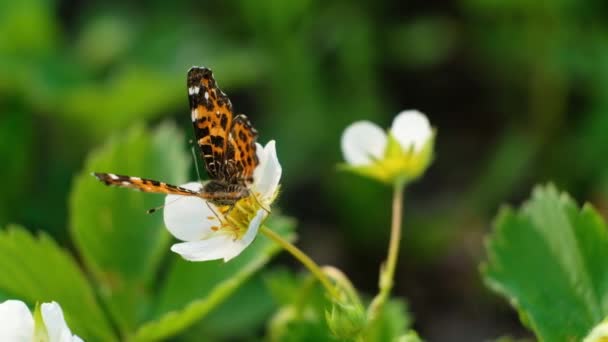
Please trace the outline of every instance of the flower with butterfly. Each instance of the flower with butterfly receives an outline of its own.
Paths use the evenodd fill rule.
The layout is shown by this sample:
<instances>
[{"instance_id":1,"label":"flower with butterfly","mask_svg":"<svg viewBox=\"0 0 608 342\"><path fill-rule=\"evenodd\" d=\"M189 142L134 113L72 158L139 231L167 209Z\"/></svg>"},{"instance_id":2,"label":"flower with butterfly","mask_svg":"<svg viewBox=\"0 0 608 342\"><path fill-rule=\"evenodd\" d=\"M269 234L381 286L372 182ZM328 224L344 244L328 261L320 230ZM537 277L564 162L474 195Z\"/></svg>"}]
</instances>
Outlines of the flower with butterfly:
<instances>
[{"instance_id":1,"label":"flower with butterfly","mask_svg":"<svg viewBox=\"0 0 608 342\"><path fill-rule=\"evenodd\" d=\"M249 189L249 195L239 200L230 207L218 207L212 203L196 196L168 195L165 200L164 219L165 224L173 236L185 242L172 245L171 250L192 261L202 261L220 259L227 261L238 255L253 242L261 225L269 213L269 209L277 194L282 170L278 160L274 141L270 141L265 147L256 143L257 156L260 162L253 173L253 182ZM205 186L197 181L182 185L182 187L195 191L201 191Z\"/></svg>"},{"instance_id":2,"label":"flower with butterfly","mask_svg":"<svg viewBox=\"0 0 608 342\"><path fill-rule=\"evenodd\" d=\"M326 289L331 298L339 300L340 294L322 269L309 257L295 246L267 227L262 224L270 213L271 205L277 197L282 170L277 157L275 142L271 141L264 146L257 143L257 133L245 115L234 115L231 101L218 87L211 71L203 67L193 67L188 71L187 84L191 116L197 145L209 179L204 182L193 182L177 186L154 180L108 173L92 173L97 179L108 185L135 189L146 192L167 194L164 206L164 221L170 233L182 242L174 244L171 249L189 261L202 261L222 259L227 261L235 257L251 244L259 232L277 243L308 268Z\"/></svg>"},{"instance_id":3,"label":"flower with butterfly","mask_svg":"<svg viewBox=\"0 0 608 342\"><path fill-rule=\"evenodd\" d=\"M219 259L230 260L242 252L254 239L261 225L270 212L270 207L277 194L282 170L278 160L274 141L269 142L265 147L257 143L257 132L244 114L234 116L232 105L227 95L220 90L210 69L202 67L193 67L188 71L187 84L192 123L199 151L210 179L204 182L193 182L177 186L154 180L108 173L93 173L98 179L108 185L137 189L146 192L167 194L164 207L164 221L170 233L182 242L173 245L171 249L186 259L193 261L202 261Z\"/></svg>"}]
</instances>

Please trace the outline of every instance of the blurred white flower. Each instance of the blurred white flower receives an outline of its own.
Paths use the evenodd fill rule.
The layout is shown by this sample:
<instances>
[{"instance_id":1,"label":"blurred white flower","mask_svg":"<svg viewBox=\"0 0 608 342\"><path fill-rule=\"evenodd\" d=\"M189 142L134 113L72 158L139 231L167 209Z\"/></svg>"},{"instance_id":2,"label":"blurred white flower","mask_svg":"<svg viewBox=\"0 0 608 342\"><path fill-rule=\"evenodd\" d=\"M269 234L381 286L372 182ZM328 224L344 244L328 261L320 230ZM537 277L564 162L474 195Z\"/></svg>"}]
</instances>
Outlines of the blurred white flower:
<instances>
[{"instance_id":1,"label":"blurred white flower","mask_svg":"<svg viewBox=\"0 0 608 342\"><path fill-rule=\"evenodd\" d=\"M431 162L434 139L434 131L425 115L417 110L406 110L398 114L395 118L388 134L378 126L368 121L358 121L348 126L343 133L341 140L341 146L344 158L348 165L345 169L386 182L392 183L396 181L407 181L418 178Z\"/></svg>"},{"instance_id":2,"label":"blurred white flower","mask_svg":"<svg viewBox=\"0 0 608 342\"><path fill-rule=\"evenodd\" d=\"M65 321L61 307L56 302L44 303L39 307L41 320L34 318L27 307L24 302L17 300L8 300L0 304L0 341L15 342L30 342L34 341L53 342L78 342L83 340L77 336L72 334Z\"/></svg>"},{"instance_id":3,"label":"blurred white flower","mask_svg":"<svg viewBox=\"0 0 608 342\"><path fill-rule=\"evenodd\" d=\"M590 333L586 336L583 342L600 342L607 341L608 339L608 319L605 319L605 320L593 328Z\"/></svg>"},{"instance_id":4,"label":"blurred white flower","mask_svg":"<svg viewBox=\"0 0 608 342\"><path fill-rule=\"evenodd\" d=\"M411 149L415 152L420 152L422 150L432 137L433 132L427 117L422 113L416 110L406 110L398 114L393 121L390 132L400 144L403 150L407 151Z\"/></svg>"},{"instance_id":5,"label":"blurred white flower","mask_svg":"<svg viewBox=\"0 0 608 342\"><path fill-rule=\"evenodd\" d=\"M165 200L164 221L170 233L176 238L185 242L174 244L170 249L179 254L184 258L191 261L203 261L219 259L229 260L240 254L254 239L261 224L268 215L268 211L278 192L282 170L278 160L274 141L269 141L265 147L256 143L256 152L259 159L259 163L254 172L254 180L250 189L250 196L239 200L228 214L224 214L211 203L197 197L191 196L168 195ZM181 186L193 190L199 190L203 185L198 182L191 182Z\"/></svg>"},{"instance_id":6,"label":"blurred white flower","mask_svg":"<svg viewBox=\"0 0 608 342\"><path fill-rule=\"evenodd\" d=\"M368 121L359 121L352 124L345 129L341 139L341 145L344 157L347 163L355 166L370 165L375 161L383 158L385 152L388 139L386 133L378 126Z\"/></svg>"}]
</instances>

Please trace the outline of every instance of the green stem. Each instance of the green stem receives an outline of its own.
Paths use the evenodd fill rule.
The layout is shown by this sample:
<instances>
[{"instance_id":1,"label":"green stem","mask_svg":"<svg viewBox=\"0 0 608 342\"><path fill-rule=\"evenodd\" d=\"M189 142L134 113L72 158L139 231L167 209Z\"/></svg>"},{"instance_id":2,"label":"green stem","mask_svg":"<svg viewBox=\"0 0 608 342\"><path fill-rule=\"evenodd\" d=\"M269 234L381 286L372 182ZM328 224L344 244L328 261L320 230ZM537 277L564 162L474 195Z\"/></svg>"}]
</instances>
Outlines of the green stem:
<instances>
[{"instance_id":1,"label":"green stem","mask_svg":"<svg viewBox=\"0 0 608 342\"><path fill-rule=\"evenodd\" d=\"M337 285L341 289L343 294L347 295L351 302L361 308L364 308L359 297L356 290L350 281L344 273L338 269L332 266L323 266L322 268L323 272L331 278Z\"/></svg>"},{"instance_id":2,"label":"green stem","mask_svg":"<svg viewBox=\"0 0 608 342\"><path fill-rule=\"evenodd\" d=\"M387 260L381 269L379 283L379 292L372 301L368 310L368 315L370 322L376 318L387 299L393 286L393 280L398 258L401 235L402 210L403 202L403 184L397 183L394 188L392 207L392 212L391 233Z\"/></svg>"},{"instance_id":3,"label":"green stem","mask_svg":"<svg viewBox=\"0 0 608 342\"><path fill-rule=\"evenodd\" d=\"M287 241L270 229L265 226L260 227L260 231L269 238L277 243L284 249L290 253L308 269L319 281L325 288L331 297L335 300L339 300L340 298L339 294L335 286L330 282L328 278L318 265L309 257L294 245Z\"/></svg>"}]
</instances>

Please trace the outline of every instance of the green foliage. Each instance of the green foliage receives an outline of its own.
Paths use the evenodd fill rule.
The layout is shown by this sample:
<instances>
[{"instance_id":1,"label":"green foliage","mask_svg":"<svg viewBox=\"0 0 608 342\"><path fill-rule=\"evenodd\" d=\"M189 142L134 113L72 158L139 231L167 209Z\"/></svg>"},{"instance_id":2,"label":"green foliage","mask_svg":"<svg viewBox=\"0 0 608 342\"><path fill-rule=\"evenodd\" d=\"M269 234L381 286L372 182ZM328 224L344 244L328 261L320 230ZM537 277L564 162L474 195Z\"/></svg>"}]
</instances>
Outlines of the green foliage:
<instances>
[{"instance_id":1,"label":"green foliage","mask_svg":"<svg viewBox=\"0 0 608 342\"><path fill-rule=\"evenodd\" d=\"M364 310L358 305L349 303L334 303L331 310L326 310L325 314L325 318L330 331L332 332L332 335L340 339L354 339L361 334L365 326L366 318Z\"/></svg>"},{"instance_id":2,"label":"green foliage","mask_svg":"<svg viewBox=\"0 0 608 342\"><path fill-rule=\"evenodd\" d=\"M205 336L207 340L244 340L255 339L260 334L260 327L264 326L265 322L276 308L271 296L263 281L264 274L272 270L266 269L253 277L246 282L240 287L228 298L203 319L180 335L179 341L194 341L199 340L201 336ZM235 308L238 308L238 314L235 314Z\"/></svg>"},{"instance_id":3,"label":"green foliage","mask_svg":"<svg viewBox=\"0 0 608 342\"><path fill-rule=\"evenodd\" d=\"M10 226L0 232L0 288L9 298L20 298L33 305L37 302L46 302L55 301L61 304L66 319L73 331L77 332L80 336L87 337L93 340L112 341L118 340L112 330L109 320L105 317L102 309L96 299L96 295L88 280L72 257L58 246L50 237L42 233L36 238L19 226Z\"/></svg>"},{"instance_id":4,"label":"green foliage","mask_svg":"<svg viewBox=\"0 0 608 342\"><path fill-rule=\"evenodd\" d=\"M445 61L445 58L449 56L456 43L458 33L456 25L450 19L439 16L422 16L411 21L405 22L395 28L390 34L390 43L389 48L394 55L395 61L408 67L425 69L430 68Z\"/></svg>"},{"instance_id":5,"label":"green foliage","mask_svg":"<svg viewBox=\"0 0 608 342\"><path fill-rule=\"evenodd\" d=\"M296 276L286 271L281 271L266 275L266 282L271 294L280 306L268 326L268 340L273 341L339 341L344 339L336 337L336 333L355 334L358 338L368 341L393 341L406 334L411 321L404 302L393 298L387 302L374 322L359 334L351 329L361 327L362 319L353 308L336 307L325 295L322 288L309 276Z\"/></svg>"},{"instance_id":6,"label":"green foliage","mask_svg":"<svg viewBox=\"0 0 608 342\"><path fill-rule=\"evenodd\" d=\"M87 174L91 171L121 172L179 182L187 179L189 155L173 150L192 137L184 81L185 71L192 65L207 65L215 71L219 84L231 96L235 109L248 115L260 133L260 142L275 138L284 174L280 203L292 214L302 217L302 241L314 242L313 256L329 256L366 289L375 287L376 262L384 258L390 193L375 184L333 169L340 160L339 135L348 123L365 118L386 128L397 111L411 107L424 110L440 130L431 176L407 190L403 257L412 273L400 277L422 291L406 294L423 296L427 305L421 326L433 326L434 313L447 305L478 304L485 296L472 274L487 222L501 201L520 197L536 180L551 180L574 195L592 201L603 214L608 202L608 100L608 12L605 1L555 1L469 0L454 2L419 2L404 5L394 1L239 1L235 2L157 1L143 6L127 2L26 0L0 2L0 153L1 157L0 228L17 221L31 231L44 231L32 246L39 248L52 238L60 245L75 249L89 284L114 338L131 339L142 323L158 322L168 312L183 313L190 300L206 300L203 292L185 291L183 297L167 295L168 274L177 274L180 261L164 258L171 238L162 229L161 215L145 215L144 210L162 203L162 197L104 188ZM199 340L201 336L241 339L229 333L247 319L255 334L273 306L264 300L259 284L242 292L247 306L234 318L226 304L237 291L195 323L181 339ZM142 125L136 126L85 161L90 150L109 137L138 123L153 124L171 118L188 132L185 138L170 129L150 137ZM453 278L445 266L461 275L457 297L428 296ZM520 212L505 210L497 221L534 227ZM203 272L223 285L225 279L215 274L236 260ZM0 287L0 299L20 295L4 285ZM83 335L112 340L76 325ZM115 154L106 165L99 156L102 151ZM509 315L497 317L501 325L512 326ZM71 323L75 315L73 307L64 308ZM525 265L518 274L521 279L533 265ZM495 307L479 305L480 310L496 313ZM544 254L563 254L556 246ZM90 309L75 312L79 321ZM30 306L37 297L23 295ZM27 234L13 228L10 234ZM206 290L216 289L204 281ZM553 291L568 287L560 283ZM533 235L535 242L547 240Z\"/></svg>"},{"instance_id":7,"label":"green foliage","mask_svg":"<svg viewBox=\"0 0 608 342\"><path fill-rule=\"evenodd\" d=\"M52 13L53 5L53 1L39 0L27 0L16 3L4 2L0 4L0 53L6 57L47 55L54 48L58 38L58 26L55 18ZM19 40L14 38L19 36Z\"/></svg>"},{"instance_id":8,"label":"green foliage","mask_svg":"<svg viewBox=\"0 0 608 342\"><path fill-rule=\"evenodd\" d=\"M3 195L0 199L0 224L7 221L10 216L21 216L21 208L15 198L20 198L23 189L27 183L27 178L23 175L29 175L28 165L31 161L32 156L30 150L33 144L32 137L32 133L30 129L32 122L31 117L16 109L12 112L6 112L0 115L0 134L6 142L12 142L11 144L7 143L0 144L0 154L5 156L14 155L0 170L0 179L12 180L3 185Z\"/></svg>"},{"instance_id":9,"label":"green foliage","mask_svg":"<svg viewBox=\"0 0 608 342\"><path fill-rule=\"evenodd\" d=\"M491 288L507 298L517 309L523 322L532 329L541 341L580 340L608 314L608 269L605 264L608 259L608 233L604 221L591 206L585 205L581 210L566 194L561 194L552 186L536 187L531 198L518 212L503 208L496 221L495 230L487 242L488 261L482 267L484 279Z\"/></svg>"},{"instance_id":10,"label":"green foliage","mask_svg":"<svg viewBox=\"0 0 608 342\"><path fill-rule=\"evenodd\" d=\"M399 299L391 299L385 303L385 304L377 319L373 322L371 327L366 332L366 340L371 341L392 341L405 336L410 340L415 341L414 336L418 336L415 333L408 330L412 323L405 302Z\"/></svg>"},{"instance_id":11,"label":"green foliage","mask_svg":"<svg viewBox=\"0 0 608 342\"><path fill-rule=\"evenodd\" d=\"M279 251L279 246L270 240L263 238L259 238L233 261L226 263L219 261L200 263L192 263L175 256L168 275L158 294L158 303L153 312L153 317L158 317L140 327L136 333L135 340L140 341L161 340L182 330L208 314L212 309L216 307L231 294L255 272L268 262L271 257ZM292 220L278 219L270 223L273 229L290 240L294 238L292 234L294 224Z\"/></svg>"},{"instance_id":12,"label":"green foliage","mask_svg":"<svg viewBox=\"0 0 608 342\"><path fill-rule=\"evenodd\" d=\"M85 339L106 341L121 340L148 341L166 339L195 324L219 306L279 251L278 245L265 238L259 238L240 256L228 263L221 262L195 263L188 262L173 254L168 262L162 262L167 253L170 237L163 227L161 215L147 215L145 210L158 204L162 198L123 189L107 188L90 175L90 171L110 171L122 174L138 175L180 184L186 180L190 156L182 149L183 137L173 126L165 124L150 133L139 124L91 154L80 174L76 176L70 201L71 229L74 244L92 281L87 279L74 259L61 249L44 233L37 240L22 228L12 227L0 233L0 271L4 276L0 278L0 291L3 297L20 298L31 304L54 300L60 303L74 332ZM267 223L287 240L293 240L294 220L273 216ZM229 327L232 316L216 316L216 323Z\"/></svg>"},{"instance_id":13,"label":"green foliage","mask_svg":"<svg viewBox=\"0 0 608 342\"><path fill-rule=\"evenodd\" d=\"M83 171L76 179L70 200L71 220L71 231L76 247L99 286L105 290L100 293L113 317L123 331L133 331L141 317L142 309L148 304L151 286L162 254L168 247L169 235L164 229L161 215L147 215L146 210L162 203L162 197L158 195L145 196L134 191L106 188L90 175L91 172L110 172L163 180L172 184L181 184L185 182L189 164L189 157L182 149L183 139L173 126L162 126L149 136L142 126L136 126L122 137L115 139L92 155L85 164Z\"/></svg>"},{"instance_id":14,"label":"green foliage","mask_svg":"<svg viewBox=\"0 0 608 342\"><path fill-rule=\"evenodd\" d=\"M411 330L405 334L399 337L397 341L402 342L421 342L423 341L418 335L415 331Z\"/></svg>"}]
</instances>

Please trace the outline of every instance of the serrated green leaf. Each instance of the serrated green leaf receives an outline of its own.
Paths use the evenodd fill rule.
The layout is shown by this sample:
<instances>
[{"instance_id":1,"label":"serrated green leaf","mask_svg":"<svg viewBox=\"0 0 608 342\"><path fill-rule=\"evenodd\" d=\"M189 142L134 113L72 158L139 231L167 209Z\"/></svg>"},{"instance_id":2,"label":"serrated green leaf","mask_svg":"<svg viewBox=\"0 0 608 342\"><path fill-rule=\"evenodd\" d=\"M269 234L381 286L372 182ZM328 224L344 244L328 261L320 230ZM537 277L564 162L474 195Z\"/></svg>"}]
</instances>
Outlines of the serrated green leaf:
<instances>
[{"instance_id":1,"label":"serrated green leaf","mask_svg":"<svg viewBox=\"0 0 608 342\"><path fill-rule=\"evenodd\" d=\"M184 150L184 139L172 125L162 125L152 133L148 133L142 126L136 126L120 137L114 139L100 149L91 154L85 164L84 169L76 178L70 199L71 221L71 233L76 246L100 288L100 295L123 334L135 331L138 322L143 319L150 295L150 287L161 257L168 250L169 238L159 214L148 215L145 210L163 203L163 196L143 193L130 190L107 187L91 176L91 172L108 172L156 179L175 184L186 182L190 157Z\"/></svg>"},{"instance_id":2,"label":"serrated green leaf","mask_svg":"<svg viewBox=\"0 0 608 342\"><path fill-rule=\"evenodd\" d=\"M482 272L488 286L509 299L519 312L523 322L533 330L541 341L571 341L580 340L598 323L605 317L608 311L608 269L605 264L608 259L608 235L604 221L591 206L585 205L581 210L566 194L561 194L552 186L535 188L532 198L517 212L507 209L502 210L495 223L495 229L487 243L488 261L482 267Z\"/></svg>"},{"instance_id":3,"label":"serrated green leaf","mask_svg":"<svg viewBox=\"0 0 608 342\"><path fill-rule=\"evenodd\" d=\"M43 233L36 238L21 227L11 226L0 232L0 289L7 297L22 299L32 306L39 302L45 302L56 301L61 305L70 328L76 334L86 339L104 341L113 341L117 339L97 302L92 288L74 260L64 251L60 249L52 239Z\"/></svg>"},{"instance_id":4,"label":"serrated green leaf","mask_svg":"<svg viewBox=\"0 0 608 342\"><path fill-rule=\"evenodd\" d=\"M137 341L151 341L165 339L183 330L204 317L212 310L217 307L254 273L269 261L280 249L278 245L264 237L258 236L252 245L236 258L227 263L221 261L201 262L197 263L185 261L176 255L171 265L167 280L161 289L153 320L141 326L134 338ZM293 220L272 216L268 226L288 240L294 240L293 230L294 226ZM238 310L237 306L232 310Z\"/></svg>"}]
</instances>

